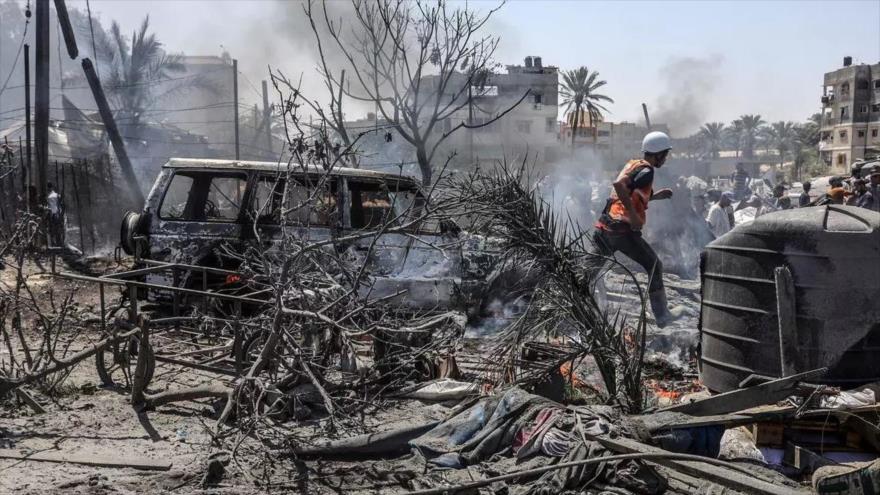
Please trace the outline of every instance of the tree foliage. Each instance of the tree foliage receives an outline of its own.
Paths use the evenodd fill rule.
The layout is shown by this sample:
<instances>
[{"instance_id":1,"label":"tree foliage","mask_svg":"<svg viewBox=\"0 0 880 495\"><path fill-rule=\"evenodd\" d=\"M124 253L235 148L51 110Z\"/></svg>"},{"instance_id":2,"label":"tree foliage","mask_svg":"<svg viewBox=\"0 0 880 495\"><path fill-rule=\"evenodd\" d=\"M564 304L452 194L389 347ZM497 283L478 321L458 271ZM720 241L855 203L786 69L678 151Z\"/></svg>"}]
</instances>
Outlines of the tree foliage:
<instances>
[{"instance_id":1,"label":"tree foliage","mask_svg":"<svg viewBox=\"0 0 880 495\"><path fill-rule=\"evenodd\" d=\"M601 111L608 112L601 102L613 103L613 99L605 95L597 93L598 89L607 84L605 80L600 80L598 71L590 71L585 65L576 69L563 72L561 86L559 94L562 104L566 106L566 111L572 126L572 148L574 148L577 131L581 122L582 115L587 115L589 119L589 127L594 127L593 123L601 120ZM594 129L594 140L596 135Z\"/></svg>"}]
</instances>

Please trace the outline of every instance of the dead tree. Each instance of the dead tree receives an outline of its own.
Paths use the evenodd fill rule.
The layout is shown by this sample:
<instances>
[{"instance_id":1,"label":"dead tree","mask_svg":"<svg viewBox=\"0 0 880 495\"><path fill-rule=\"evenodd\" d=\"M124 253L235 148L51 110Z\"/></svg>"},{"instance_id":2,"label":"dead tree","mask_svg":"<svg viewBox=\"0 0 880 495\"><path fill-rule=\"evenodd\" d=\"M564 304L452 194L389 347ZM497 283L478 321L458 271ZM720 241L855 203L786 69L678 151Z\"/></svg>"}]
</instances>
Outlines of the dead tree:
<instances>
[{"instance_id":1,"label":"dead tree","mask_svg":"<svg viewBox=\"0 0 880 495\"><path fill-rule=\"evenodd\" d=\"M513 109L527 96L528 91L515 103L484 122L477 124L459 115L470 103L472 88L483 83L490 72L498 38L482 34L483 28L498 8L478 13L466 7L452 8L443 0L382 0L376 1L352 0L351 26L330 18L325 2L317 13L311 0L305 9L317 41L321 63L321 70L331 97L329 111L321 115L342 138L346 147L352 144L344 126L342 109L343 97L373 104L388 126L413 147L424 185L430 186L436 177L436 154L446 139L462 128L476 128L492 124ZM327 62L330 49L338 51L344 61L341 67L334 68Z\"/></svg>"}]
</instances>

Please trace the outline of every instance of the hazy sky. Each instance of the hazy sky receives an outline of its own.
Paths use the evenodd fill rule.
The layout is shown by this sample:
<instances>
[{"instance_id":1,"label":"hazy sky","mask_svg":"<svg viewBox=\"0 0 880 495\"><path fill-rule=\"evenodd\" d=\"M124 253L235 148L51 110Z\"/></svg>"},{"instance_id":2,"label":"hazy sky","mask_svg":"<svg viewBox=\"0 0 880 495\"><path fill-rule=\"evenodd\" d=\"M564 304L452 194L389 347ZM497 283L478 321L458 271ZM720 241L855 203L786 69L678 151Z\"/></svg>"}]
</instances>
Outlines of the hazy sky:
<instances>
[{"instance_id":1,"label":"hazy sky","mask_svg":"<svg viewBox=\"0 0 880 495\"><path fill-rule=\"evenodd\" d=\"M583 65L598 71L608 83L605 93L615 99L609 121L642 121L640 103L645 101L657 120L676 122L683 132L700 121L729 121L742 113L760 113L767 120L801 120L818 111L823 72L841 67L843 56L851 55L856 63L880 63L880 0L852 1L682 1L613 2L583 1L513 0L504 5L489 28L502 38L495 59L502 64L521 63L526 55L541 55L545 64L567 69ZM267 64L284 69L290 75L310 77L315 67L299 5L295 0L187 0L90 0L92 9L107 27L112 19L119 21L125 32L131 32L147 13L159 37L171 51L184 51L188 54L220 55L222 45L239 63L241 69L256 86L265 77ZM496 3L470 1L472 8L487 9ZM246 81L243 97L257 98ZM68 4L85 9L84 0L68 0Z\"/></svg>"}]
</instances>

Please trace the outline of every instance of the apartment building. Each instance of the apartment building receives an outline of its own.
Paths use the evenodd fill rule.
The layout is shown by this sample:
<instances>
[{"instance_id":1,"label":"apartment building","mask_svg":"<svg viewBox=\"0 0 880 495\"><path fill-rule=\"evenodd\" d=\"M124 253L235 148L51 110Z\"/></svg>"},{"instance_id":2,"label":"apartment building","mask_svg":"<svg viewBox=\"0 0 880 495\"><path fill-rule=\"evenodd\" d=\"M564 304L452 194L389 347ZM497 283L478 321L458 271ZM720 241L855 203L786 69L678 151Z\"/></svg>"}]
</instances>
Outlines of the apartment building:
<instances>
[{"instance_id":1,"label":"apartment building","mask_svg":"<svg viewBox=\"0 0 880 495\"><path fill-rule=\"evenodd\" d=\"M823 93L821 98L822 114L819 149L820 157L834 172L846 172L853 162L880 155L880 63L871 65L865 64L852 65L852 57L844 57L843 67L824 75Z\"/></svg>"}]
</instances>

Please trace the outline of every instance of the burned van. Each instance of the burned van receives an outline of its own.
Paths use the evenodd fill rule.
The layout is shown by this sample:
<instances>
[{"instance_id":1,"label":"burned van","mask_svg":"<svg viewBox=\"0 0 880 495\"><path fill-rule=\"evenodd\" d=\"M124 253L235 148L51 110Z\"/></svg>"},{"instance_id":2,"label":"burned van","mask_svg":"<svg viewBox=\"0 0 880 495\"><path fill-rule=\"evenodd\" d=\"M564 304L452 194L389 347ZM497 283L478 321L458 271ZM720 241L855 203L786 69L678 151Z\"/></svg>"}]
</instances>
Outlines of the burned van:
<instances>
[{"instance_id":1,"label":"burned van","mask_svg":"<svg viewBox=\"0 0 880 495\"><path fill-rule=\"evenodd\" d=\"M492 255L483 238L462 234L451 220L418 222L408 226L406 209L415 210L426 201L417 181L407 176L359 169L337 168L329 172L316 168L264 162L198 159L171 159L161 170L147 197L143 212L126 214L121 231L121 247L135 257L174 263L237 270L236 261L222 254L258 240L263 245L280 245L283 224L286 232L308 242L322 242L355 258L360 254L370 280L369 298L387 298L402 307L425 309L465 308L477 305L492 270ZM216 280L178 281L178 285L213 288L224 283L222 275ZM170 285L173 281L151 273L146 280L150 284ZM397 222L402 229L388 229L389 222ZM292 207L307 201L309 208Z\"/></svg>"}]
</instances>

